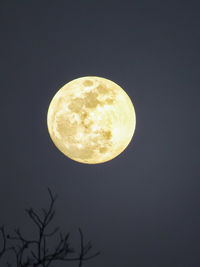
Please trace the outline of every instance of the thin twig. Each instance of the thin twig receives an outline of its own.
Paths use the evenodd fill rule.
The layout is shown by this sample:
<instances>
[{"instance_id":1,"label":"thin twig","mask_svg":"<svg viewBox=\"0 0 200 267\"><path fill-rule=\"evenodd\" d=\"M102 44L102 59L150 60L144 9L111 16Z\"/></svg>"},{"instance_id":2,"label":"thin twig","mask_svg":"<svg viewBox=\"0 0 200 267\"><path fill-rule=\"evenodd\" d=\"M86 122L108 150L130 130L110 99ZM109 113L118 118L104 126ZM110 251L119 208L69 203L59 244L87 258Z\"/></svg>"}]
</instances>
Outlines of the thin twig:
<instances>
[{"instance_id":1,"label":"thin twig","mask_svg":"<svg viewBox=\"0 0 200 267\"><path fill-rule=\"evenodd\" d=\"M29 217L33 223L36 227L37 231L37 237L34 239L27 239L21 232L19 228L14 231L14 235L8 235L6 236L5 232L4 227L0 227L0 232L3 239L3 246L0 252L0 259L6 251L11 251L14 253L16 262L14 266L7 262L7 267L39 267L37 266L50 267L54 263L58 261L61 262L76 262L82 267L84 261L90 260L99 255L99 251L89 256L88 254L92 248L91 242L84 244L84 236L82 231L79 227L80 241L80 251L76 251L70 244L69 239L70 234L68 233L64 235L59 231L59 227L57 227L52 230L48 230L50 224L53 220L55 215L54 207L57 196L53 194L48 187L48 191L50 198L50 202L48 208L42 208L42 215L31 208L26 210ZM52 249L49 244L52 237L58 238L58 242L52 251ZM7 247L7 242L12 243L8 249ZM74 257L69 256L74 253Z\"/></svg>"}]
</instances>

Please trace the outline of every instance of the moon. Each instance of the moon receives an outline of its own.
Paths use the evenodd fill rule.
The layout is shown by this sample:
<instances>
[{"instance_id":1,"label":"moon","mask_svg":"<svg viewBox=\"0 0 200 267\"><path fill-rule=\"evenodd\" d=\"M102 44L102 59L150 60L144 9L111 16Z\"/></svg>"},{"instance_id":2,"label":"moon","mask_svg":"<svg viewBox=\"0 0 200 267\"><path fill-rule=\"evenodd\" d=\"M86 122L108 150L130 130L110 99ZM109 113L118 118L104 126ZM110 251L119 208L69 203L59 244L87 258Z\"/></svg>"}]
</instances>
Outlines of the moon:
<instances>
[{"instance_id":1,"label":"moon","mask_svg":"<svg viewBox=\"0 0 200 267\"><path fill-rule=\"evenodd\" d=\"M135 110L131 100L124 90L118 85L112 81L104 78L92 76L88 76L75 79L64 85L54 96L50 103L47 115L47 124L49 133L52 140L56 147L66 156L75 161L88 164L96 164L105 162L111 160L123 152L130 142L134 134L136 123L136 119Z\"/></svg>"}]
</instances>

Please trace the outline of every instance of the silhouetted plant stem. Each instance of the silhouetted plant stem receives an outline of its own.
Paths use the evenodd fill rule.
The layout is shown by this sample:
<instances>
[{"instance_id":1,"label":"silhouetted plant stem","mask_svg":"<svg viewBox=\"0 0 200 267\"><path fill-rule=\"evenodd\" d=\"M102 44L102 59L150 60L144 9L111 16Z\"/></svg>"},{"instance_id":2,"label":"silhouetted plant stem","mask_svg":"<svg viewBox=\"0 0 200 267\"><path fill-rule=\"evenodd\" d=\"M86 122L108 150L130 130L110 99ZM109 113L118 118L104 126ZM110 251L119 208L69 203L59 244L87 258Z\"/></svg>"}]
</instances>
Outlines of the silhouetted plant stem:
<instances>
[{"instance_id":1,"label":"silhouetted plant stem","mask_svg":"<svg viewBox=\"0 0 200 267\"><path fill-rule=\"evenodd\" d=\"M2 248L0 251L0 259L2 257L6 250L6 238L4 226L2 226L1 228L0 226L0 231L2 238L2 243L3 241Z\"/></svg>"},{"instance_id":2,"label":"silhouetted plant stem","mask_svg":"<svg viewBox=\"0 0 200 267\"><path fill-rule=\"evenodd\" d=\"M54 228L50 232L47 228L53 220L55 215L55 211L54 207L57 196L52 194L51 190L49 188L48 191L50 198L50 204L47 209L43 208L42 211L42 215L31 208L26 210L27 215L28 215L32 222L36 227L37 231L37 235L36 239L29 239L23 236L23 235L19 229L14 230L14 235L6 235L3 225L0 229L0 233L2 238L2 247L0 250L0 259L7 253L12 252L15 257L15 263L7 263L7 267L40 267L38 266L49 267L53 263L58 261L63 262L78 262L78 266L81 267L83 266L83 262L92 259L100 254L99 252L95 253L91 255L88 255L92 247L90 242L84 244L84 238L82 230L79 227L80 241L80 251L76 252L74 248L72 248L69 242L69 238L70 234L68 233L64 235L59 231L59 227ZM48 244L50 240L53 236L57 236L58 240L55 246L53 251ZM9 246L6 245L9 243Z\"/></svg>"}]
</instances>

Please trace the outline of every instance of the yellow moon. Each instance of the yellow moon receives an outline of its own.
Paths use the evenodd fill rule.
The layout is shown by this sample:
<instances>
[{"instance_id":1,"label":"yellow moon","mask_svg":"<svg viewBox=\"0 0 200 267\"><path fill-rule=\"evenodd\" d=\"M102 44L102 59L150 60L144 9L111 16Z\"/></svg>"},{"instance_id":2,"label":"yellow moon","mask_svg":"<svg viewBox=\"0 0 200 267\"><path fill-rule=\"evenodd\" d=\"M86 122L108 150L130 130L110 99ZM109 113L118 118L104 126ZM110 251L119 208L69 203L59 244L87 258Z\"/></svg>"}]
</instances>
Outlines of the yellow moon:
<instances>
[{"instance_id":1,"label":"yellow moon","mask_svg":"<svg viewBox=\"0 0 200 267\"><path fill-rule=\"evenodd\" d=\"M74 160L82 163L91 164L103 163L112 159L119 155L129 144L134 134L136 123L136 117L134 107L129 97L122 88L115 83L107 79L93 76L83 77L73 80L62 87L54 96L49 106L47 118L48 131L52 140L58 149L68 157Z\"/></svg>"}]
</instances>

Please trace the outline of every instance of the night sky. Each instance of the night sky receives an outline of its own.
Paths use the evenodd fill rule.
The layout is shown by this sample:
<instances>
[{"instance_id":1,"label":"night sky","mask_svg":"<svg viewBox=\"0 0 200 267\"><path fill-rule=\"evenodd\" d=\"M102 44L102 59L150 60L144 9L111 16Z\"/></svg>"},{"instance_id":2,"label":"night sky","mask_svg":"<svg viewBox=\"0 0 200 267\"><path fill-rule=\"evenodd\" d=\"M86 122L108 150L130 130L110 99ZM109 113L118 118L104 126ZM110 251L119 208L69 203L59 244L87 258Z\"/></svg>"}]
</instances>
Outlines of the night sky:
<instances>
[{"instance_id":1,"label":"night sky","mask_svg":"<svg viewBox=\"0 0 200 267\"><path fill-rule=\"evenodd\" d=\"M12 1L0 1L0 81L1 95L0 99L1 129L0 148L1 163L0 194L0 224L4 223L8 229L12 230L18 226L23 230L30 224L24 210L31 206L37 209L48 204L47 186L59 195L56 205L56 222L65 232L70 231L76 240L78 226L82 228L86 239L92 240L95 250L101 250L101 256L83 265L90 267L200 267L200 171L199 160L200 110L199 106L200 88L200 1L175 0L161 1L156 0L110 1L86 0L78 1L60 0L54 1L40 0ZM137 120L135 134L130 144L123 153L111 161L102 164L92 165L82 164L71 160L62 154L55 146L49 136L46 123L47 109L54 94L67 82L82 76L98 76L107 78L117 83L128 93L134 104Z\"/></svg>"}]
</instances>

